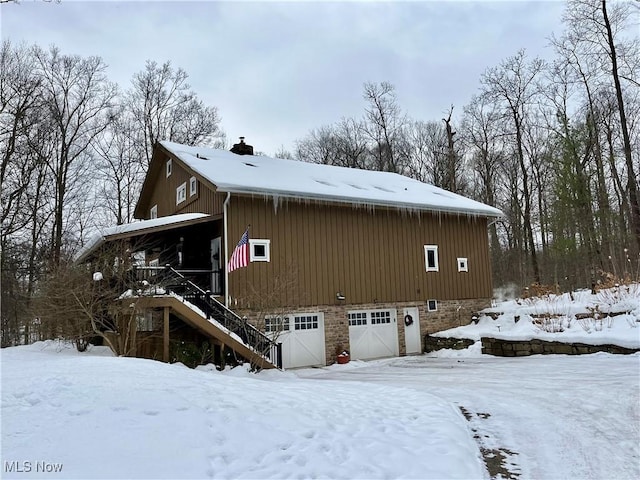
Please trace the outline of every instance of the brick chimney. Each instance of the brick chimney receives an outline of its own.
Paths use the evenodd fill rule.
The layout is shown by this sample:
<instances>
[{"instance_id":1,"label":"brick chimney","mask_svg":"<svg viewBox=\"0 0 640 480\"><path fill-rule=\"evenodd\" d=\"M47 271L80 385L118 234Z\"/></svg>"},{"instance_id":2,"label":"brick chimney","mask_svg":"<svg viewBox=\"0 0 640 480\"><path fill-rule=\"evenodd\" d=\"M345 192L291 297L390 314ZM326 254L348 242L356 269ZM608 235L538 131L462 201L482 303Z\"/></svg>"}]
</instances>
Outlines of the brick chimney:
<instances>
[{"instance_id":1,"label":"brick chimney","mask_svg":"<svg viewBox=\"0 0 640 480\"><path fill-rule=\"evenodd\" d=\"M253 146L249 145L244 142L244 137L240 137L240 143L234 144L230 151L233 153L240 155L253 155Z\"/></svg>"}]
</instances>

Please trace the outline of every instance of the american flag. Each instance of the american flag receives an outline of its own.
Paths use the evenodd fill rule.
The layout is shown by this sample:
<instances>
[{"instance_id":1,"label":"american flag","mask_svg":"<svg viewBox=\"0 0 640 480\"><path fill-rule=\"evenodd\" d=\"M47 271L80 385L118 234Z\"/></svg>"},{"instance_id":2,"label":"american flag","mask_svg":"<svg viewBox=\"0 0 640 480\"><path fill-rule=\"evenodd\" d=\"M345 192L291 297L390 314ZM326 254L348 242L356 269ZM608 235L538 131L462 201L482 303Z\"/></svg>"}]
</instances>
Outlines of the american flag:
<instances>
[{"instance_id":1,"label":"american flag","mask_svg":"<svg viewBox=\"0 0 640 480\"><path fill-rule=\"evenodd\" d=\"M242 236L239 242L233 252L228 264L228 272L231 272L239 268L245 267L248 265L249 255L249 233L248 228Z\"/></svg>"}]
</instances>

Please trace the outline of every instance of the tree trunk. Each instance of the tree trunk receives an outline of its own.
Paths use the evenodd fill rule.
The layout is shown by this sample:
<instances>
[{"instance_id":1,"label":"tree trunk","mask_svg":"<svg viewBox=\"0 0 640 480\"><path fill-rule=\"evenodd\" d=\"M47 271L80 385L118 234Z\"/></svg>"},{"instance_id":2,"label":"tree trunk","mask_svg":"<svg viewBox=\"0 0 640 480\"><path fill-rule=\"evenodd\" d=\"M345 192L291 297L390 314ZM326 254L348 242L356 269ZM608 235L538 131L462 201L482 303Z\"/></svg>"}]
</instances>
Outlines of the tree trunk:
<instances>
[{"instance_id":1,"label":"tree trunk","mask_svg":"<svg viewBox=\"0 0 640 480\"><path fill-rule=\"evenodd\" d=\"M619 78L616 49L610 22L608 16L606 4L606 0L602 0L602 9L607 35L607 39L610 51L609 52L612 64L612 73L614 82L623 139L625 159L627 170L627 187L629 196L630 218L636 240L637 251L640 251L640 206L638 202L637 182L632 159L632 152L625 111L622 90Z\"/></svg>"}]
</instances>

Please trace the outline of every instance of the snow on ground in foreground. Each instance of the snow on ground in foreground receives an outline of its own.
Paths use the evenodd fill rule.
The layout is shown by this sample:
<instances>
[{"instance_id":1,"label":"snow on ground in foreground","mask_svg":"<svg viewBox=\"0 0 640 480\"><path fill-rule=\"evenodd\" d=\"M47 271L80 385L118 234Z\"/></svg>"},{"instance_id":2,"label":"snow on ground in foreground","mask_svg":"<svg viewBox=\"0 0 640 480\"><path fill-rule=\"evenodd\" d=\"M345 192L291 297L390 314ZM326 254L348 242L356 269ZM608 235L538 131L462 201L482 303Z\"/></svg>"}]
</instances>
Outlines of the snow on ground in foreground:
<instances>
[{"instance_id":1,"label":"snow on ground in foreground","mask_svg":"<svg viewBox=\"0 0 640 480\"><path fill-rule=\"evenodd\" d=\"M587 290L573 292L573 301L569 294L555 295L539 298L509 300L482 311L486 313L498 312L502 314L495 320L485 315L480 317L478 323L455 328L433 334L437 336L478 340L483 337L517 340L529 340L535 338L550 341L593 344L613 344L629 348L640 348L640 284L626 285L603 291L593 295ZM592 318L575 318L575 314L595 312L595 307L601 312L628 312L621 315L610 317L603 315L598 319ZM559 317L548 321L546 328L534 321L532 315L550 313ZM519 316L519 322L514 320Z\"/></svg>"},{"instance_id":2,"label":"snow on ground in foreground","mask_svg":"<svg viewBox=\"0 0 640 480\"><path fill-rule=\"evenodd\" d=\"M194 371L176 363L172 365L141 359L112 357L102 347L83 354L50 342L2 350L2 478L420 478L483 478L482 461L465 419L454 405L423 391L385 384L301 379L291 373L264 372L256 376L239 367L223 374L205 366ZM39 462L63 464L61 474L35 472ZM31 473L17 473L28 465ZM8 472L7 461L14 471Z\"/></svg>"}]
</instances>

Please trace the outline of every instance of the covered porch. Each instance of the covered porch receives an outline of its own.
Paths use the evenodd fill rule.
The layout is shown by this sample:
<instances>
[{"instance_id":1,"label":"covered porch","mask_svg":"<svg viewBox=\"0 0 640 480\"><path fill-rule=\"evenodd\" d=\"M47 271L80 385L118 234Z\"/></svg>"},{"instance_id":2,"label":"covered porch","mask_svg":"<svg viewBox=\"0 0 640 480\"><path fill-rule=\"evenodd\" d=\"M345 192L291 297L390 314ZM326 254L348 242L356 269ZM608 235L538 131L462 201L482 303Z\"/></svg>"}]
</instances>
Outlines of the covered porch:
<instances>
[{"instance_id":1,"label":"covered porch","mask_svg":"<svg viewBox=\"0 0 640 480\"><path fill-rule=\"evenodd\" d=\"M98 263L103 256L117 245L119 250L128 252L133 258L134 266L164 267L169 266L183 275L203 290L222 298L224 294L225 262L223 246L224 230L222 217L196 213L177 215L110 227L92 239L76 256L75 263Z\"/></svg>"},{"instance_id":2,"label":"covered porch","mask_svg":"<svg viewBox=\"0 0 640 480\"><path fill-rule=\"evenodd\" d=\"M94 275L95 283L103 283L110 293L112 307L101 314L107 318L98 331L117 354L188 364L180 354L190 353L201 357L201 362L224 365L225 352L232 352L235 359L249 361L256 369L282 367L281 347L223 304L225 258L223 247L223 218L202 214L183 214L112 227L93 239L76 257L76 263L86 264L92 272L120 272L115 275Z\"/></svg>"}]
</instances>

